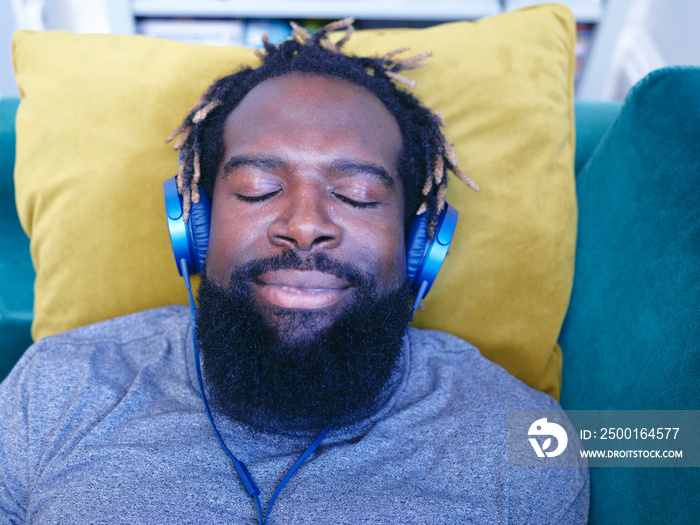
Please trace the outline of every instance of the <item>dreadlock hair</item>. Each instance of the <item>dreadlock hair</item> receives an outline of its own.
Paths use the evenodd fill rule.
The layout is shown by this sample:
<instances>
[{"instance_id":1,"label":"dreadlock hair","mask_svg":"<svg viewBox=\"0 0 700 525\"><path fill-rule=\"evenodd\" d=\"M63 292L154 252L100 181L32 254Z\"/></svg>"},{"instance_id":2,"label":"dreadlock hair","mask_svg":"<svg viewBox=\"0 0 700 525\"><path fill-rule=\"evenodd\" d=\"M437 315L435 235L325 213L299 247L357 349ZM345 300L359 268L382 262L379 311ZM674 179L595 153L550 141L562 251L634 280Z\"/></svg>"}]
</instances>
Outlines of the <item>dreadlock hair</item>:
<instances>
[{"instance_id":1,"label":"dreadlock hair","mask_svg":"<svg viewBox=\"0 0 700 525\"><path fill-rule=\"evenodd\" d=\"M354 32L352 17L328 24L312 35L292 21L293 35L278 46L272 44L263 36L264 50L255 51L263 64L257 68L246 67L235 73L220 79L210 86L167 140L169 142L180 136L173 149L181 151L181 161L177 177L178 192L182 195L184 221L188 220L191 203L199 202L199 186L212 199L216 175L224 154L223 130L226 119L248 92L265 80L290 73L297 73L336 77L365 88L379 98L399 124L402 137L402 146L397 166L404 190L405 222L407 226L414 216L429 212L428 236L433 237L439 215L445 204L448 170L474 190L480 189L458 166L453 147L445 138L440 129L446 125L440 114L424 105L413 95L397 87L394 83L416 88L416 83L398 72L419 67L431 53L423 53L404 59L395 58L409 48L396 49L380 58L343 55L340 50ZM345 28L345 35L335 43L330 39L329 32Z\"/></svg>"}]
</instances>

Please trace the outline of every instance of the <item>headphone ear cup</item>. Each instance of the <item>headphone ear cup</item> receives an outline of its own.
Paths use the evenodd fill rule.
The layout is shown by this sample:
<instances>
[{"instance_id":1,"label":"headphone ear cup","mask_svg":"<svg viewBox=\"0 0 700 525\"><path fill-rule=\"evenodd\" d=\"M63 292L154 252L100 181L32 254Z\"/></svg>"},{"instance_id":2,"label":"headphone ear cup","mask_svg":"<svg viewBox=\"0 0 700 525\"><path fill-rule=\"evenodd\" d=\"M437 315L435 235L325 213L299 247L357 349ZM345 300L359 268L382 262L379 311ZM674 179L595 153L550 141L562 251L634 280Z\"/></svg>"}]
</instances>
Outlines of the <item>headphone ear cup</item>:
<instances>
[{"instance_id":1,"label":"headphone ear cup","mask_svg":"<svg viewBox=\"0 0 700 525\"><path fill-rule=\"evenodd\" d=\"M406 243L406 260L407 280L411 285L417 293L416 282L416 278L420 271L425 257L427 247L429 243L428 230L428 214L426 213L414 218L410 225Z\"/></svg>"},{"instance_id":2,"label":"headphone ear cup","mask_svg":"<svg viewBox=\"0 0 700 525\"><path fill-rule=\"evenodd\" d=\"M416 217L412 222L410 226L406 244L407 260L407 278L416 297L414 306L414 310L429 291L446 256L457 225L458 213L455 208L446 203L438 218L435 234L431 240L428 235L428 218L426 214Z\"/></svg>"},{"instance_id":3,"label":"headphone ear cup","mask_svg":"<svg viewBox=\"0 0 700 525\"><path fill-rule=\"evenodd\" d=\"M210 231L211 211L210 201L200 187L200 199L198 203L192 203L188 223L188 229L191 237L193 254L195 267L198 273L202 273L204 266L208 245Z\"/></svg>"},{"instance_id":4,"label":"headphone ear cup","mask_svg":"<svg viewBox=\"0 0 700 525\"><path fill-rule=\"evenodd\" d=\"M185 224L183 216L182 196L178 193L176 177L164 180L163 185L168 230L175 260L179 272L184 278L183 270L190 274L201 272L204 266L207 250L210 227L211 205L205 194L201 193L199 202L191 205L189 220Z\"/></svg>"}]
</instances>

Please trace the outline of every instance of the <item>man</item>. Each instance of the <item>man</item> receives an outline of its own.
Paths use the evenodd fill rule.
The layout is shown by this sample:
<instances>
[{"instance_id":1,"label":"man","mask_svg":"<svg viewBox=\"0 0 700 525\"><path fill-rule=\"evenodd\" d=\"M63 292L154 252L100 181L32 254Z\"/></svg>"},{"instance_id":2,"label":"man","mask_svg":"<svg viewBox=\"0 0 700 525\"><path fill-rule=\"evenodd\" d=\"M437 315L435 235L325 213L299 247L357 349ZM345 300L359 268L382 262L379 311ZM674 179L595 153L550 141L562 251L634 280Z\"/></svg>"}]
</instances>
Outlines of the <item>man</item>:
<instances>
[{"instance_id":1,"label":"man","mask_svg":"<svg viewBox=\"0 0 700 525\"><path fill-rule=\"evenodd\" d=\"M392 83L406 80L397 72L417 65L418 60L356 58L342 55L326 33L347 23L328 26L312 37L296 28L294 38L277 47L267 44L263 65L216 81L176 131L182 161L177 180L187 220L193 220L201 189L212 199L211 225L193 337L187 309L170 306L79 329L36 343L0 389L0 516L12 523L255 523L314 523L401 523L584 522L587 514L588 478L584 468L508 468L506 441L509 409L558 409L555 400L530 389L479 355L474 347L447 334L408 329L413 294L406 281L405 227L418 215L429 213L427 236L433 235L444 200L448 169L467 182L439 128L439 116ZM211 427L200 394L195 349L201 350L204 401L211 403Z\"/></svg>"}]
</instances>

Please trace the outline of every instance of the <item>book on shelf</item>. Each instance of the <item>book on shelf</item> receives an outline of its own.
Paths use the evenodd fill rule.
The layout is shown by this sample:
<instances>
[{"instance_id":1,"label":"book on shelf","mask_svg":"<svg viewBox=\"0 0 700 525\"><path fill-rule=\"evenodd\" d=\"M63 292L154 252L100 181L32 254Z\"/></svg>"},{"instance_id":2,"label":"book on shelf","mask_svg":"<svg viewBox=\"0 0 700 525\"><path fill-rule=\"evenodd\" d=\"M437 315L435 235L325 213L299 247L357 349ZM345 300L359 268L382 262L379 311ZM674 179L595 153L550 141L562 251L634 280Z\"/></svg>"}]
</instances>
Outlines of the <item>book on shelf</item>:
<instances>
[{"instance_id":1,"label":"book on shelf","mask_svg":"<svg viewBox=\"0 0 700 525\"><path fill-rule=\"evenodd\" d=\"M192 44L204 44L224 46L240 45L252 47L262 47L262 34L267 34L271 43L277 44L291 35L291 29L288 23L281 20L244 20L170 19L147 19L137 21L137 30L139 34L157 38L164 38Z\"/></svg>"},{"instance_id":2,"label":"book on shelf","mask_svg":"<svg viewBox=\"0 0 700 525\"><path fill-rule=\"evenodd\" d=\"M204 44L225 46L238 45L244 45L244 34L245 26L243 20L203 20L181 19L146 19L137 22L137 31L141 34L152 37L170 39L192 44Z\"/></svg>"},{"instance_id":3,"label":"book on shelf","mask_svg":"<svg viewBox=\"0 0 700 525\"><path fill-rule=\"evenodd\" d=\"M575 47L576 66L575 71L575 84L577 87L589 53L593 36L595 25L590 23L577 23L577 37Z\"/></svg>"}]
</instances>

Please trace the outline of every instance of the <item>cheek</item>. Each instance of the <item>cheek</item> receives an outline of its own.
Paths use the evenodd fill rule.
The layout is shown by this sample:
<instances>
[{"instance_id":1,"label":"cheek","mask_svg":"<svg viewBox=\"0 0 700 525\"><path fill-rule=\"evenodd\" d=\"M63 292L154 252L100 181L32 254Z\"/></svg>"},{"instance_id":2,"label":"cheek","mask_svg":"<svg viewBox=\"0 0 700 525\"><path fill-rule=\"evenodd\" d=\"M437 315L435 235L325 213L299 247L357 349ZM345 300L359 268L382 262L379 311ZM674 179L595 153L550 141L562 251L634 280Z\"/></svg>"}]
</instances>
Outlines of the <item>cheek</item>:
<instances>
[{"instance_id":1,"label":"cheek","mask_svg":"<svg viewBox=\"0 0 700 525\"><path fill-rule=\"evenodd\" d=\"M390 272L388 281L391 288L395 288L402 285L406 278L406 256L405 233L403 219L403 202L397 208L396 214L392 219L391 226L385 229L381 243L385 251L383 259L386 261L387 272Z\"/></svg>"},{"instance_id":2,"label":"cheek","mask_svg":"<svg viewBox=\"0 0 700 525\"><path fill-rule=\"evenodd\" d=\"M213 212L209 240L206 258L206 272L208 277L215 282L221 285L225 285L225 276L227 263L230 259L230 247L236 243L237 239L231 239L232 234L228 229L222 228L216 218Z\"/></svg>"},{"instance_id":3,"label":"cheek","mask_svg":"<svg viewBox=\"0 0 700 525\"><path fill-rule=\"evenodd\" d=\"M244 218L232 210L228 209L224 206L214 204L212 208L211 227L206 259L206 271L208 277L223 286L227 286L232 272L237 266L243 263L244 254L248 247L252 244L255 237L255 224L243 227Z\"/></svg>"},{"instance_id":4,"label":"cheek","mask_svg":"<svg viewBox=\"0 0 700 525\"><path fill-rule=\"evenodd\" d=\"M394 233L395 236L391 251L391 255L388 259L391 265L391 271L393 275L393 279L390 287L395 288L402 285L406 278L406 252L403 228L399 231Z\"/></svg>"},{"instance_id":5,"label":"cheek","mask_svg":"<svg viewBox=\"0 0 700 525\"><path fill-rule=\"evenodd\" d=\"M348 243L355 246L354 255L359 265L367 267L370 263L375 267L366 269L377 276L377 283L381 291L393 290L402 285L406 277L406 261L405 244L403 227L394 227L390 226L378 227L376 223L363 226L362 233L353 243Z\"/></svg>"}]
</instances>

